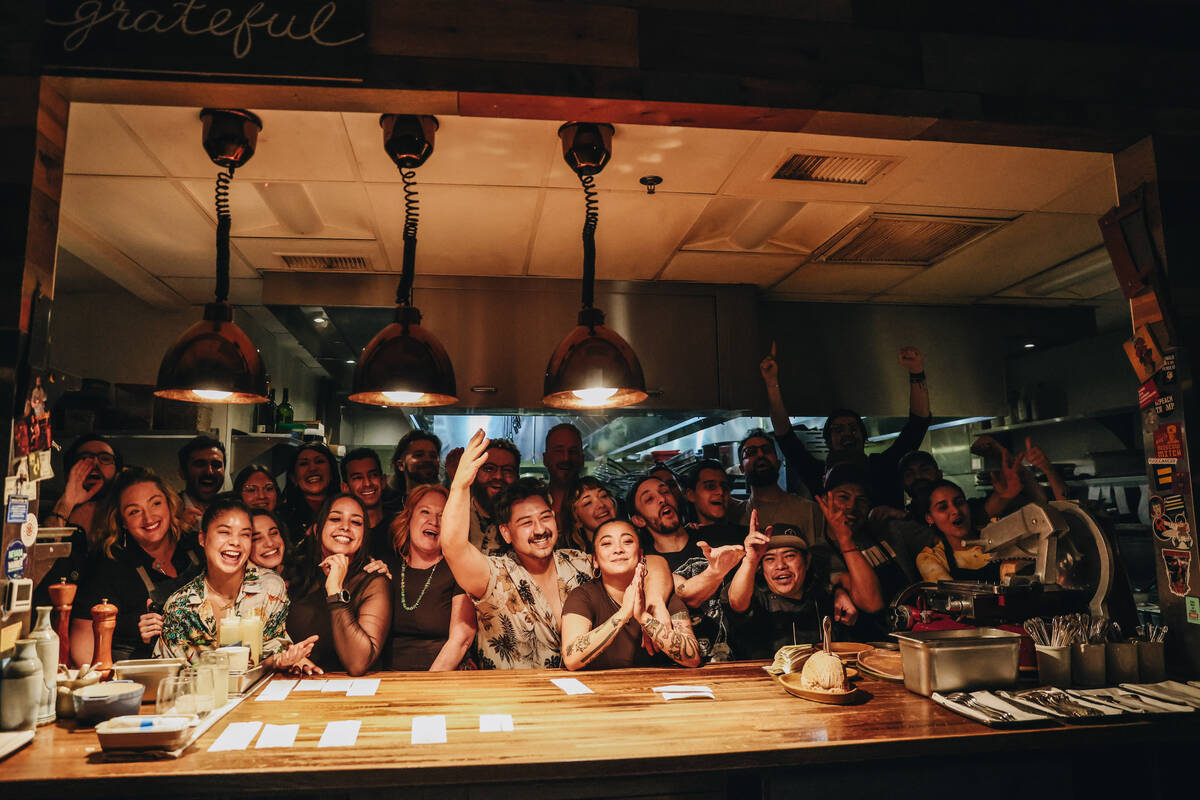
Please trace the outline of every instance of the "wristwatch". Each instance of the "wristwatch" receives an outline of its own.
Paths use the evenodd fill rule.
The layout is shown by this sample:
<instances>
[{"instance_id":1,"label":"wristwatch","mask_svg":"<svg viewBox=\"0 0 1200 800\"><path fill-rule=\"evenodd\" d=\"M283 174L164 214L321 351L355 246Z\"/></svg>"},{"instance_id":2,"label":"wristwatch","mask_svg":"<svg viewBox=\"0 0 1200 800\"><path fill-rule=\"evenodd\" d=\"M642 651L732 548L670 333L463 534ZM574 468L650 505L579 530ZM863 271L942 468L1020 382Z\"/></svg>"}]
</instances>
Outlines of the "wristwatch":
<instances>
[{"instance_id":1,"label":"wristwatch","mask_svg":"<svg viewBox=\"0 0 1200 800\"><path fill-rule=\"evenodd\" d=\"M338 592L327 595L327 603L332 604L349 604L350 600L350 596L349 592L343 589Z\"/></svg>"}]
</instances>

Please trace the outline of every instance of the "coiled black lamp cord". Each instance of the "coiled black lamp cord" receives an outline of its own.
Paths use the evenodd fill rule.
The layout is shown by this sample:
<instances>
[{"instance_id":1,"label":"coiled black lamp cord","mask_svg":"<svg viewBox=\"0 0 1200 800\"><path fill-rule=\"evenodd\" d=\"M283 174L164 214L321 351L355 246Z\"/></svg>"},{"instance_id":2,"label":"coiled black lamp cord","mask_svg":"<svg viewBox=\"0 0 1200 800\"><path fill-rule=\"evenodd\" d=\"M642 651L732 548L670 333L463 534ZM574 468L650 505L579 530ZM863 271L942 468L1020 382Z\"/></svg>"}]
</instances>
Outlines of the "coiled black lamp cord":
<instances>
[{"instance_id":1,"label":"coiled black lamp cord","mask_svg":"<svg viewBox=\"0 0 1200 800\"><path fill-rule=\"evenodd\" d=\"M418 192L415 188L415 170L400 168L405 196L405 218L402 236L403 246L402 275L398 286L396 300L397 305L411 305L413 284L415 275L415 257L419 212Z\"/></svg>"},{"instance_id":2,"label":"coiled black lamp cord","mask_svg":"<svg viewBox=\"0 0 1200 800\"><path fill-rule=\"evenodd\" d=\"M582 230L583 254L582 304L584 308L593 308L596 252L595 233L598 222L598 196L592 175L580 175L580 181L584 190L586 211L584 225Z\"/></svg>"},{"instance_id":3,"label":"coiled black lamp cord","mask_svg":"<svg viewBox=\"0 0 1200 800\"><path fill-rule=\"evenodd\" d=\"M216 239L216 302L223 303L227 301L230 288L230 245L231 219L229 199L229 186L234 174L234 168L231 166L224 172L218 174L216 181L215 202L217 218Z\"/></svg>"}]
</instances>

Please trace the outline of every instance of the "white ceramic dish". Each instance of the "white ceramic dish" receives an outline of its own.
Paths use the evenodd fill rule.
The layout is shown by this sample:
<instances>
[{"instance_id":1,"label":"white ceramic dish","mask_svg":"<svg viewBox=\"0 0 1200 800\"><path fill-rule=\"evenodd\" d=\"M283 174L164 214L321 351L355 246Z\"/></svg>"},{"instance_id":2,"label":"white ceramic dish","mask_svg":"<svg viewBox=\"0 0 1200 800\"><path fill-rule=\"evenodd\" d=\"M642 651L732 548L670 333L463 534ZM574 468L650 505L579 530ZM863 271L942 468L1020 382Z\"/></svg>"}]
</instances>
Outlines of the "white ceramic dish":
<instances>
[{"instance_id":1,"label":"white ceramic dish","mask_svg":"<svg viewBox=\"0 0 1200 800\"><path fill-rule=\"evenodd\" d=\"M196 718L187 716L163 715L131 715L118 717L99 723L95 729L102 748L106 750L121 749L154 749L171 750L182 744Z\"/></svg>"}]
</instances>

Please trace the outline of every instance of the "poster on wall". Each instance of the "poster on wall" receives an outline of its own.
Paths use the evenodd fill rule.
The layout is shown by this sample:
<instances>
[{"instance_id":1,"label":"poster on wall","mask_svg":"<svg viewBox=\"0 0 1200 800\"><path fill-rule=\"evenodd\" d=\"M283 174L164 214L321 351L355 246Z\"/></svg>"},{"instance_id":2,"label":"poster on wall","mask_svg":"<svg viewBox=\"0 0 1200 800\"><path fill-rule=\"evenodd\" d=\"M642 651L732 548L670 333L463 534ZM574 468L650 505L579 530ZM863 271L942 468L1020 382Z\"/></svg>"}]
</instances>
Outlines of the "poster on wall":
<instances>
[{"instance_id":1,"label":"poster on wall","mask_svg":"<svg viewBox=\"0 0 1200 800\"><path fill-rule=\"evenodd\" d=\"M180 74L215 77L266 77L292 80L363 81L367 69L368 13L367 0L218 0L211 2L164 0L47 0L42 39L43 66L48 73L90 74L101 73Z\"/></svg>"}]
</instances>

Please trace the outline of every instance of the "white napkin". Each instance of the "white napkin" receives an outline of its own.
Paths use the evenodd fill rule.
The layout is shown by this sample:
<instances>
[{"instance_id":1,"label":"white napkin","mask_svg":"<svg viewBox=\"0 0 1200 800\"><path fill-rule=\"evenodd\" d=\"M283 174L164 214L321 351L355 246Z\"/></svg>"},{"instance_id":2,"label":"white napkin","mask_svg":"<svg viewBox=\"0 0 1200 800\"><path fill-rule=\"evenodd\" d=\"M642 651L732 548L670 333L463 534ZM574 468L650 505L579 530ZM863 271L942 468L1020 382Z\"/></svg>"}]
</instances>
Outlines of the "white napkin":
<instances>
[{"instance_id":1,"label":"white napkin","mask_svg":"<svg viewBox=\"0 0 1200 800\"><path fill-rule=\"evenodd\" d=\"M943 707L987 725L1006 724L1041 721L1048 719L1048 715L1033 713L1023 707L1013 704L994 695L990 691L983 690L968 693L980 704L997 710L1007 712L1012 715L1014 719L1012 723L1001 720L995 720L974 708L951 701L942 694L935 691L930 698Z\"/></svg>"}]
</instances>

